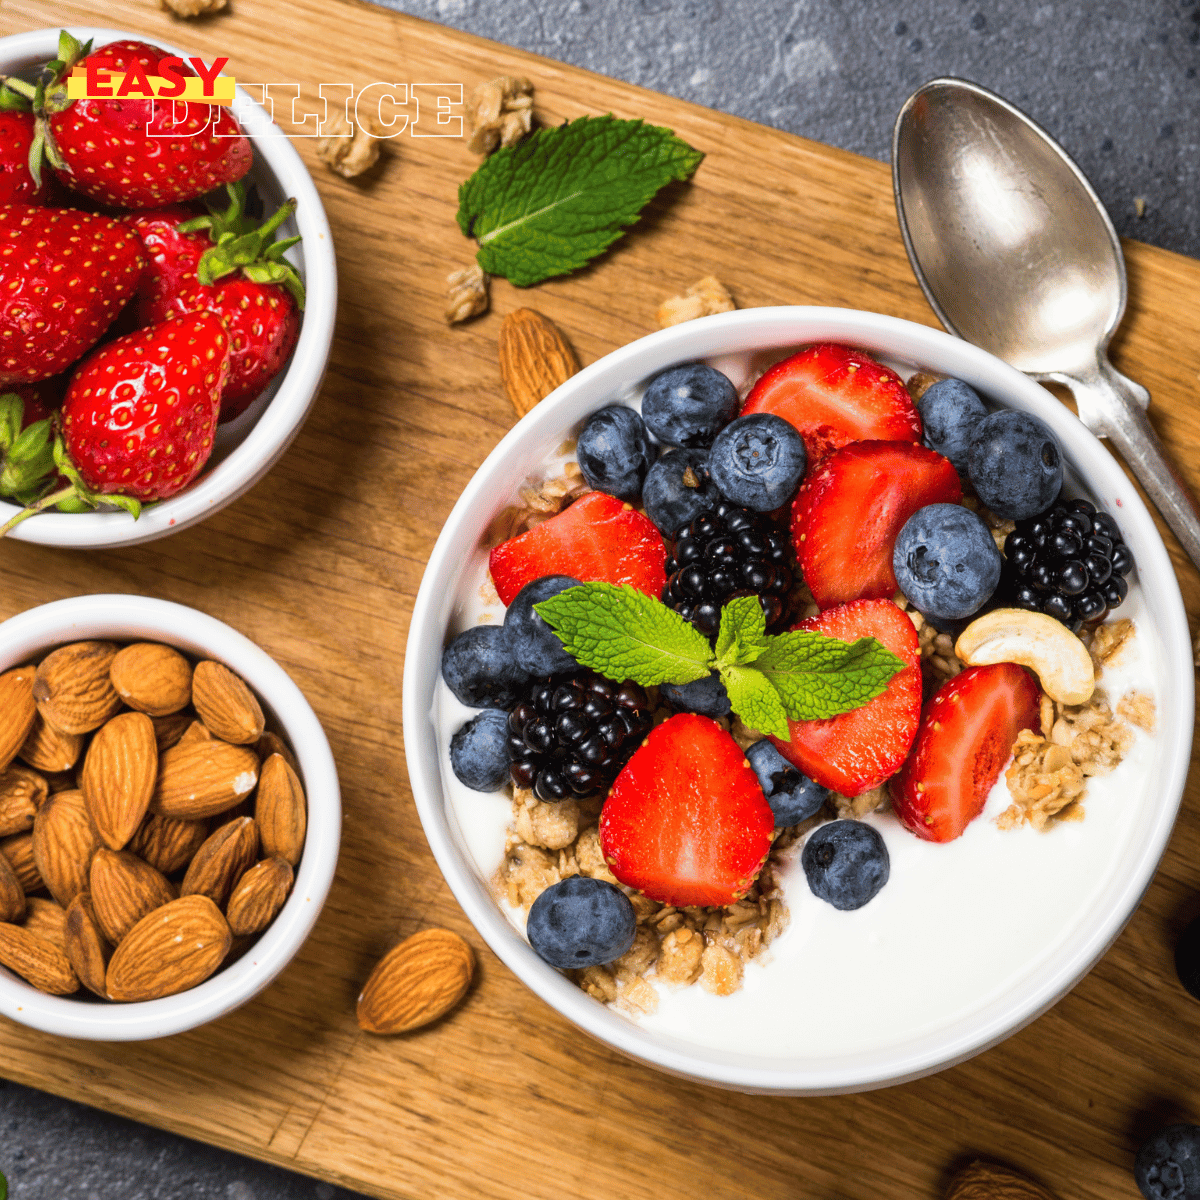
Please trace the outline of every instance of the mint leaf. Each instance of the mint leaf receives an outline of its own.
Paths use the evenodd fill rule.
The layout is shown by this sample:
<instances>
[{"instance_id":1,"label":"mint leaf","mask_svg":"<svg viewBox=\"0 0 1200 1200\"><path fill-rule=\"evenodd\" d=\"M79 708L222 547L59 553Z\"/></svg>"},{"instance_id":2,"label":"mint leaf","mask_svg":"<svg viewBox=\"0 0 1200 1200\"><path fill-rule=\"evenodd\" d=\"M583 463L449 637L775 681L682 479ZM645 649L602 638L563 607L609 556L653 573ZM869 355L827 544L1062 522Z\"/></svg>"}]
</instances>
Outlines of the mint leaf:
<instances>
[{"instance_id":1,"label":"mint leaf","mask_svg":"<svg viewBox=\"0 0 1200 1200\"><path fill-rule=\"evenodd\" d=\"M715 650L717 666L732 666L749 664L757 659L766 645L765 616L757 596L740 596L728 601L722 609Z\"/></svg>"},{"instance_id":2,"label":"mint leaf","mask_svg":"<svg viewBox=\"0 0 1200 1200\"><path fill-rule=\"evenodd\" d=\"M464 234L479 241L477 260L484 272L504 277L520 288L579 269L617 240L657 192L669 182L688 180L704 156L667 130L638 120L622 120L611 115L583 117L556 127L540 129L520 144L494 152L459 189L458 222Z\"/></svg>"},{"instance_id":3,"label":"mint leaf","mask_svg":"<svg viewBox=\"0 0 1200 1200\"><path fill-rule=\"evenodd\" d=\"M796 720L824 719L861 707L887 689L889 681L907 665L873 637L862 637L851 644L810 631L793 631L767 639L767 646L754 665L777 689L789 716Z\"/></svg>"},{"instance_id":4,"label":"mint leaf","mask_svg":"<svg viewBox=\"0 0 1200 1200\"><path fill-rule=\"evenodd\" d=\"M568 652L581 664L615 681L632 680L643 687L669 682L683 685L708 675L713 655L707 639L667 605L627 584L619 586L601 582L590 582L568 589L534 606L536 612L553 628Z\"/></svg>"},{"instance_id":5,"label":"mint leaf","mask_svg":"<svg viewBox=\"0 0 1200 1200\"><path fill-rule=\"evenodd\" d=\"M720 675L730 699L731 707L744 724L763 733L771 734L785 740L789 737L788 715L779 692L768 678L755 667L728 666L720 668Z\"/></svg>"}]
</instances>

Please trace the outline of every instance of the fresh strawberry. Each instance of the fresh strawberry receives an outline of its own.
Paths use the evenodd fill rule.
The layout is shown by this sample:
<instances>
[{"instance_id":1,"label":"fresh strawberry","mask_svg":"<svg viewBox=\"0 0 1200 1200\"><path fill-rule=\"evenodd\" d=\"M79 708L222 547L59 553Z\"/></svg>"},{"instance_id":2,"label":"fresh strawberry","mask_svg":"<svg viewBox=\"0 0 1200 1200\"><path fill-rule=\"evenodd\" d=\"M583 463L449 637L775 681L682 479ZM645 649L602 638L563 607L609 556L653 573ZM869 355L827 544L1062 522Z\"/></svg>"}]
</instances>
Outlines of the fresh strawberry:
<instances>
[{"instance_id":1,"label":"fresh strawberry","mask_svg":"<svg viewBox=\"0 0 1200 1200\"><path fill-rule=\"evenodd\" d=\"M855 796L879 785L899 768L909 751L920 718L921 688L919 640L912 622L893 602L884 600L860 600L831 609L800 622L795 629L815 631L850 643L864 636L874 637L908 665L891 679L885 692L858 709L825 720L789 721L789 741L772 738L779 751L809 777L844 796Z\"/></svg>"},{"instance_id":2,"label":"fresh strawberry","mask_svg":"<svg viewBox=\"0 0 1200 1200\"><path fill-rule=\"evenodd\" d=\"M140 242L120 221L82 212L12 204L0 209L0 385L44 379L59 373L80 358L98 341L135 289L145 263Z\"/></svg>"},{"instance_id":3,"label":"fresh strawberry","mask_svg":"<svg viewBox=\"0 0 1200 1200\"><path fill-rule=\"evenodd\" d=\"M800 568L817 604L823 608L861 598L890 598L898 590L892 563L894 542L905 522L916 510L934 503L957 503L961 498L961 482L951 462L935 452L907 441L863 441L847 445L829 455L805 480L792 505L792 538Z\"/></svg>"},{"instance_id":4,"label":"fresh strawberry","mask_svg":"<svg viewBox=\"0 0 1200 1200\"><path fill-rule=\"evenodd\" d=\"M653 729L619 774L604 804L599 824L602 851L610 869L619 881L662 903L683 907L725 905L742 898L756 879L770 849L774 818L761 787L741 748L714 720L695 714L678 714Z\"/></svg>"},{"instance_id":5,"label":"fresh strawberry","mask_svg":"<svg viewBox=\"0 0 1200 1200\"><path fill-rule=\"evenodd\" d=\"M911 397L899 376L861 351L837 344L820 344L806 349L774 365L757 381L747 398L742 414L768 411L788 421L803 435L810 471L825 455L851 442L869 440L920 442L923 427Z\"/></svg>"},{"instance_id":6,"label":"fresh strawberry","mask_svg":"<svg viewBox=\"0 0 1200 1200\"><path fill-rule=\"evenodd\" d=\"M30 152L34 137L35 120L31 113L15 111L2 111L0 115L0 204L18 203L25 204L44 203L48 187L48 179L44 177L39 183L33 179L29 167Z\"/></svg>"},{"instance_id":7,"label":"fresh strawberry","mask_svg":"<svg viewBox=\"0 0 1200 1200\"><path fill-rule=\"evenodd\" d=\"M968 824L979 815L1007 760L1020 730L1040 728L1038 684L1027 670L1011 662L968 668L944 684L925 706L912 752L889 786L894 810L904 826L920 838L944 843L960 836Z\"/></svg>"},{"instance_id":8,"label":"fresh strawberry","mask_svg":"<svg viewBox=\"0 0 1200 1200\"><path fill-rule=\"evenodd\" d=\"M529 530L496 546L490 553L489 569L503 604L509 605L524 585L545 575L564 574L585 582L601 581L616 584L629 584L658 600L666 584L665 549L662 537L651 521L622 500L602 492L591 492L581 497L562 512Z\"/></svg>"},{"instance_id":9,"label":"fresh strawberry","mask_svg":"<svg viewBox=\"0 0 1200 1200\"><path fill-rule=\"evenodd\" d=\"M198 215L194 210L177 205L161 209L136 212L122 219L135 232L142 243L148 264L141 277L133 306L138 328L167 319L166 309L171 297L187 287L194 285L197 266L211 243L204 233L178 232L180 224L191 221Z\"/></svg>"}]
</instances>

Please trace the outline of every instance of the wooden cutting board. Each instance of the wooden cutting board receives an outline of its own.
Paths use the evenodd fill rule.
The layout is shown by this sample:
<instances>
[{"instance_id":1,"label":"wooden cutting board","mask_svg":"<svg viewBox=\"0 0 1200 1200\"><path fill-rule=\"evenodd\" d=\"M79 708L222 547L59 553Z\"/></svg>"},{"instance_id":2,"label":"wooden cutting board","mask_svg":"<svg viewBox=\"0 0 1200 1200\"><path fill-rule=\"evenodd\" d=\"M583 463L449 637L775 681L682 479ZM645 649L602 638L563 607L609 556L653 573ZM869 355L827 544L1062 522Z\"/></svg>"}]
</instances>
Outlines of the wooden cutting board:
<instances>
[{"instance_id":1,"label":"wooden cutting board","mask_svg":"<svg viewBox=\"0 0 1200 1200\"><path fill-rule=\"evenodd\" d=\"M319 81L478 82L505 72L530 76L543 122L608 111L668 125L708 155L691 185L671 187L629 238L585 272L524 292L496 282L491 314L453 331L442 322L444 276L472 256L454 221L456 186L476 165L461 139L398 137L373 175L348 183L317 164L311 140L295 142L312 169L335 231L342 301L328 378L305 430L264 483L203 525L145 547L92 555L0 543L0 617L75 593L131 591L189 603L243 630L291 671L324 722L341 772L346 816L340 870L319 926L290 969L262 996L230 1017L187 1035L145 1045L85 1045L0 1024L0 1073L22 1082L382 1197L667 1200L798 1197L886 1200L939 1195L952 1168L978 1153L1028 1170L1068 1198L1132 1197L1132 1153L1148 1131L1170 1120L1200 1120L1199 1007L1175 983L1171 945L1181 924L1200 910L1200 791L1193 781L1164 864L1135 918L1102 964L1047 1016L974 1061L913 1084L854 1097L806 1100L742 1096L668 1078L591 1042L525 989L488 951L452 899L426 846L407 785L401 738L401 679L407 623L424 564L454 498L514 419L496 373L496 332L504 312L531 304L562 326L586 363L653 329L656 304L711 271L747 306L808 303L864 308L935 324L911 275L896 228L887 166L352 0L233 0L233 12L185 25L143 0L3 0L0 33L63 23L128 29L228 58L239 81L300 81L312 97ZM1130 242L1130 311L1114 351L1117 367L1152 390L1154 419L1196 492L1200 492L1200 263ZM353 1002L375 959L399 938L434 923L462 932L480 953L479 982L453 1017L407 1038L377 1039L356 1030ZM1169 537L1190 613L1200 613L1200 582Z\"/></svg>"}]
</instances>

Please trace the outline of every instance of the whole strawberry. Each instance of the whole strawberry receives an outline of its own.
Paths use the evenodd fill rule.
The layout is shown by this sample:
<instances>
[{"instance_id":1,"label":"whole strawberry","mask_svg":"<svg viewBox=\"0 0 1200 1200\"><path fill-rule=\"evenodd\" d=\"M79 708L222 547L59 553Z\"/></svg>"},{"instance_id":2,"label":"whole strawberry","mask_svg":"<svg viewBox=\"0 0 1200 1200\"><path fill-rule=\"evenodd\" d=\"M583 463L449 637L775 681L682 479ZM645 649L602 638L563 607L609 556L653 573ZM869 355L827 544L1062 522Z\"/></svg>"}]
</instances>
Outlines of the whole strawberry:
<instances>
[{"instance_id":1,"label":"whole strawberry","mask_svg":"<svg viewBox=\"0 0 1200 1200\"><path fill-rule=\"evenodd\" d=\"M11 204L0 209L0 386L49 378L68 367L89 350L100 338L133 293L145 264L140 241L119 221L70 209L48 209L32 205Z\"/></svg>"}]
</instances>

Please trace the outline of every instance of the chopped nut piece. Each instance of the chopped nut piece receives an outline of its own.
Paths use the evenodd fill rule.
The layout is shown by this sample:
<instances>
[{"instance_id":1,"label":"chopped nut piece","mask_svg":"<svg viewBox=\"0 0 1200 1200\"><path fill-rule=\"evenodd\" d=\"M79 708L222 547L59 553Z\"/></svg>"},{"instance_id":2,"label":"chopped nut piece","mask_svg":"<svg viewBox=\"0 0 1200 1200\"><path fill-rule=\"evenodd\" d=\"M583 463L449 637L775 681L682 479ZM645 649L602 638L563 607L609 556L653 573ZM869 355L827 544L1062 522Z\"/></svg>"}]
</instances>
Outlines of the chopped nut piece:
<instances>
[{"instance_id":1,"label":"chopped nut piece","mask_svg":"<svg viewBox=\"0 0 1200 1200\"><path fill-rule=\"evenodd\" d=\"M228 0L159 0L159 6L162 10L169 11L179 17L190 18L213 13L223 10L227 7Z\"/></svg>"},{"instance_id":2,"label":"chopped nut piece","mask_svg":"<svg viewBox=\"0 0 1200 1200\"><path fill-rule=\"evenodd\" d=\"M529 78L502 76L477 86L467 101L466 112L472 131L467 147L473 154L488 155L499 147L508 147L516 144L530 132L532 121L532 100L533 86Z\"/></svg>"},{"instance_id":3,"label":"chopped nut piece","mask_svg":"<svg viewBox=\"0 0 1200 1200\"><path fill-rule=\"evenodd\" d=\"M730 294L723 284L712 275L708 275L689 287L684 294L672 297L662 302L657 311L656 318L660 328L667 328L699 317L721 312L733 311L736 306Z\"/></svg>"},{"instance_id":4,"label":"chopped nut piece","mask_svg":"<svg viewBox=\"0 0 1200 1200\"><path fill-rule=\"evenodd\" d=\"M342 111L336 114L325 126L326 132L318 139L316 149L318 158L334 171L346 178L352 178L365 172L376 163L380 155L380 139L376 137L362 124L353 125Z\"/></svg>"},{"instance_id":5,"label":"chopped nut piece","mask_svg":"<svg viewBox=\"0 0 1200 1200\"><path fill-rule=\"evenodd\" d=\"M468 267L450 274L447 279L449 301L445 314L447 322L451 324L463 322L486 311L490 303L488 288L488 277L476 262Z\"/></svg>"}]
</instances>

